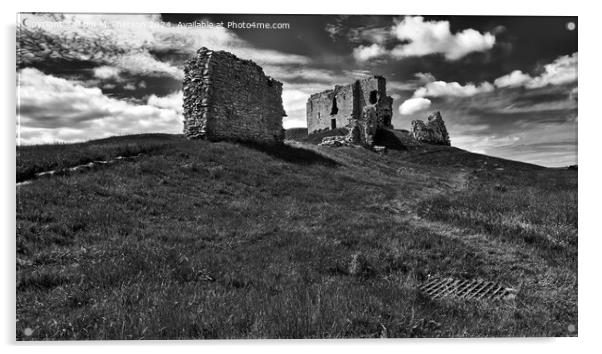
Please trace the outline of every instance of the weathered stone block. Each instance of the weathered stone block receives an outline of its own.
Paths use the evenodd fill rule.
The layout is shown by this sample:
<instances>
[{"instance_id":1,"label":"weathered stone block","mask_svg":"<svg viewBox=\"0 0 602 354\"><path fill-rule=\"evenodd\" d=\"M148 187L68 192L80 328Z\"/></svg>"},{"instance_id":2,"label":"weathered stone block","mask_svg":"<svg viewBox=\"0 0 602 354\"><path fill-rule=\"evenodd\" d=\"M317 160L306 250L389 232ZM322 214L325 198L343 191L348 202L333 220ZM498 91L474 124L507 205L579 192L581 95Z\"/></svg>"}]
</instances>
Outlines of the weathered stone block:
<instances>
[{"instance_id":1,"label":"weathered stone block","mask_svg":"<svg viewBox=\"0 0 602 354\"><path fill-rule=\"evenodd\" d=\"M449 146L451 145L448 133L441 115L440 112L433 112L428 116L426 124L420 120L415 120L411 122L412 126L412 134L414 138L420 142L424 143Z\"/></svg>"}]
</instances>

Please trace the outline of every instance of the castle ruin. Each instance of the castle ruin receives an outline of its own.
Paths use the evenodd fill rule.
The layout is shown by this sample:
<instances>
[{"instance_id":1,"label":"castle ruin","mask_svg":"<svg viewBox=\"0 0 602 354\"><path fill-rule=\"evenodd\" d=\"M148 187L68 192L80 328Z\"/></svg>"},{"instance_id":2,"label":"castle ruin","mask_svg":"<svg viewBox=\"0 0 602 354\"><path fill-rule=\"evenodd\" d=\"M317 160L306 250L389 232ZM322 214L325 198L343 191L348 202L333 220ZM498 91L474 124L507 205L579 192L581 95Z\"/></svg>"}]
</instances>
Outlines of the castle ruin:
<instances>
[{"instance_id":1,"label":"castle ruin","mask_svg":"<svg viewBox=\"0 0 602 354\"><path fill-rule=\"evenodd\" d=\"M265 75L262 68L252 61L241 59L230 53L223 51L213 51L203 47L186 64L183 85L184 100L183 107L185 136L190 139L203 138L211 140L230 140L251 141L263 143L281 143L284 139L284 132L281 119L286 115L282 102L282 83Z\"/></svg>"},{"instance_id":2,"label":"castle ruin","mask_svg":"<svg viewBox=\"0 0 602 354\"><path fill-rule=\"evenodd\" d=\"M392 110L392 98L386 94L386 79L381 76L371 76L347 85L337 85L332 89L311 95L307 102L306 111L308 134L322 130L342 128L346 128L349 132L348 141L355 143L372 144L372 139L377 129L383 127L391 128Z\"/></svg>"}]
</instances>

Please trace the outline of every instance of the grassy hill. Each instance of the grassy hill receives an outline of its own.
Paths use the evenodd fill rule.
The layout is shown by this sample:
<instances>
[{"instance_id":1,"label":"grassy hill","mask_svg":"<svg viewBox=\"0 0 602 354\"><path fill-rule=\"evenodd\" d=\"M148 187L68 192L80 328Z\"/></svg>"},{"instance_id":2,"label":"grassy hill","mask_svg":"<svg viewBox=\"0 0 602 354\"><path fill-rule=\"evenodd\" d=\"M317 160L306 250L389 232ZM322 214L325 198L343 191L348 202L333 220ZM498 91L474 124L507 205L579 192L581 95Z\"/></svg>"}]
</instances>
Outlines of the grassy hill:
<instances>
[{"instance_id":1,"label":"grassy hill","mask_svg":"<svg viewBox=\"0 0 602 354\"><path fill-rule=\"evenodd\" d=\"M454 148L425 146L407 150L388 150L385 155L354 147L327 148L292 140L281 148L229 142L188 141L178 135L123 136L83 144L18 148L17 179L24 180L38 171L142 152L142 157L81 173L36 180L17 189L17 339L143 339L218 338L553 336L577 335L568 326L577 324L577 171L552 169L474 154ZM445 299L431 300L416 289L429 276L492 280L520 290L514 300L497 302ZM34 330L31 336L24 335L26 327Z\"/></svg>"}]
</instances>

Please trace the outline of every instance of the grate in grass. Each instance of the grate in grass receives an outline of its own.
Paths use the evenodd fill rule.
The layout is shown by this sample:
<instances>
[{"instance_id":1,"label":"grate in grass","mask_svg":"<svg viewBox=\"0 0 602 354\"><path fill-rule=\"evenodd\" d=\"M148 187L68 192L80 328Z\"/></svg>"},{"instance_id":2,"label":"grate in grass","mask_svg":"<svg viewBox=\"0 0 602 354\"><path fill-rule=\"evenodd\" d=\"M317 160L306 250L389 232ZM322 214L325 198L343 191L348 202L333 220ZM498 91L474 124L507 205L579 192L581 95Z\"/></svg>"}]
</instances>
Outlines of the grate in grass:
<instances>
[{"instance_id":1,"label":"grate in grass","mask_svg":"<svg viewBox=\"0 0 602 354\"><path fill-rule=\"evenodd\" d=\"M480 280L464 280L447 277L431 277L419 286L420 291L432 299L437 299L447 297L453 297L467 300L471 299L484 300L497 300L502 299L507 300L512 299L516 296L517 290L503 286L495 282Z\"/></svg>"}]
</instances>

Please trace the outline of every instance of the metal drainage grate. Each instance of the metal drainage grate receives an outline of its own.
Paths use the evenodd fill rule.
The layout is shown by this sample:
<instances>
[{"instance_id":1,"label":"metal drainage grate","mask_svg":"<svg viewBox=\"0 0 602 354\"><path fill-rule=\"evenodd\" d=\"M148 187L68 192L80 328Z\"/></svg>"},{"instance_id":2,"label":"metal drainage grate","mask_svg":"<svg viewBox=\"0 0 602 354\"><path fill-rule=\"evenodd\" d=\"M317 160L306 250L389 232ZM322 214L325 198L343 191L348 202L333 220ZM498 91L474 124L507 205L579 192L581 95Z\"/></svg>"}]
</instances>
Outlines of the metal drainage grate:
<instances>
[{"instance_id":1,"label":"metal drainage grate","mask_svg":"<svg viewBox=\"0 0 602 354\"><path fill-rule=\"evenodd\" d=\"M494 300L501 299L513 299L516 295L516 289L504 287L499 284L493 282L480 280L463 280L448 278L432 277L418 287L419 289L430 298L435 299L446 297L454 297L464 299Z\"/></svg>"}]
</instances>

